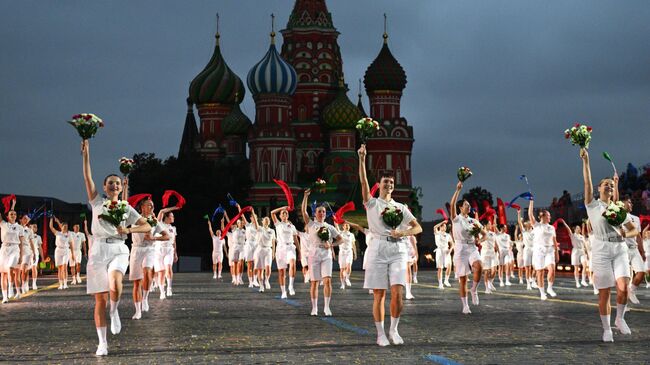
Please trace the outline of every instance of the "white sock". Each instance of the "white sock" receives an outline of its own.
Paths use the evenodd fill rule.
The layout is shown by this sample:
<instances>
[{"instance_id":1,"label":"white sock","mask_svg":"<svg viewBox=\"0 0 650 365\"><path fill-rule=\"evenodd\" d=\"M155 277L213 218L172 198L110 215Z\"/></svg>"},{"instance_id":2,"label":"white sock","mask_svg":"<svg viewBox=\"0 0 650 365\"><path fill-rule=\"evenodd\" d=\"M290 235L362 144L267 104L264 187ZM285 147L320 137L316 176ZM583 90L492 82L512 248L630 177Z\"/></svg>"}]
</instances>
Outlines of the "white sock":
<instances>
[{"instance_id":1,"label":"white sock","mask_svg":"<svg viewBox=\"0 0 650 365\"><path fill-rule=\"evenodd\" d=\"M119 304L119 300L117 301L110 300L110 312L108 312L112 315L116 312Z\"/></svg>"},{"instance_id":2,"label":"white sock","mask_svg":"<svg viewBox=\"0 0 650 365\"><path fill-rule=\"evenodd\" d=\"M579 280L578 276L575 276L575 280L576 284L579 284Z\"/></svg>"},{"instance_id":3,"label":"white sock","mask_svg":"<svg viewBox=\"0 0 650 365\"><path fill-rule=\"evenodd\" d=\"M289 280L289 286L291 289L294 285L294 281L295 277L291 277L290 275Z\"/></svg>"},{"instance_id":4,"label":"white sock","mask_svg":"<svg viewBox=\"0 0 650 365\"><path fill-rule=\"evenodd\" d=\"M473 281L472 285L470 290L473 292L476 291L477 286L478 288L479 282L477 281Z\"/></svg>"},{"instance_id":5,"label":"white sock","mask_svg":"<svg viewBox=\"0 0 650 365\"><path fill-rule=\"evenodd\" d=\"M548 288L549 290L553 290L553 282L548 282Z\"/></svg>"},{"instance_id":6,"label":"white sock","mask_svg":"<svg viewBox=\"0 0 650 365\"><path fill-rule=\"evenodd\" d=\"M139 313L141 313L142 306L142 302L134 302L136 314Z\"/></svg>"},{"instance_id":7,"label":"white sock","mask_svg":"<svg viewBox=\"0 0 650 365\"><path fill-rule=\"evenodd\" d=\"M172 279L170 278L166 278L167 283L167 287L170 288L172 287Z\"/></svg>"},{"instance_id":8,"label":"white sock","mask_svg":"<svg viewBox=\"0 0 650 365\"><path fill-rule=\"evenodd\" d=\"M468 300L467 296L460 298L463 306L463 308L468 307Z\"/></svg>"},{"instance_id":9,"label":"white sock","mask_svg":"<svg viewBox=\"0 0 650 365\"><path fill-rule=\"evenodd\" d=\"M611 315L600 315L602 326L604 330L610 330L611 332L610 316Z\"/></svg>"},{"instance_id":10,"label":"white sock","mask_svg":"<svg viewBox=\"0 0 650 365\"><path fill-rule=\"evenodd\" d=\"M99 344L106 344L107 342L107 327L96 327L96 329L99 341Z\"/></svg>"},{"instance_id":11,"label":"white sock","mask_svg":"<svg viewBox=\"0 0 650 365\"><path fill-rule=\"evenodd\" d=\"M417 273L416 271L413 275L413 278L417 280Z\"/></svg>"},{"instance_id":12,"label":"white sock","mask_svg":"<svg viewBox=\"0 0 650 365\"><path fill-rule=\"evenodd\" d=\"M617 302L616 309L617 307L616 314L616 320L624 320L624 317L627 304L618 304Z\"/></svg>"},{"instance_id":13,"label":"white sock","mask_svg":"<svg viewBox=\"0 0 650 365\"><path fill-rule=\"evenodd\" d=\"M324 297L324 308L328 308L329 310L329 308L331 297Z\"/></svg>"},{"instance_id":14,"label":"white sock","mask_svg":"<svg viewBox=\"0 0 650 365\"><path fill-rule=\"evenodd\" d=\"M389 332L390 333L388 334L397 332L397 328L399 321L400 317L395 318L391 316L391 322Z\"/></svg>"},{"instance_id":15,"label":"white sock","mask_svg":"<svg viewBox=\"0 0 650 365\"><path fill-rule=\"evenodd\" d=\"M281 287L281 291L284 295L286 292L286 290L284 285L282 285Z\"/></svg>"},{"instance_id":16,"label":"white sock","mask_svg":"<svg viewBox=\"0 0 650 365\"><path fill-rule=\"evenodd\" d=\"M36 286L36 281L38 280L34 279L31 281L33 282L32 286Z\"/></svg>"},{"instance_id":17,"label":"white sock","mask_svg":"<svg viewBox=\"0 0 650 365\"><path fill-rule=\"evenodd\" d=\"M7 299L8 295L8 290L4 290L3 288L2 292L3 300Z\"/></svg>"},{"instance_id":18,"label":"white sock","mask_svg":"<svg viewBox=\"0 0 650 365\"><path fill-rule=\"evenodd\" d=\"M340 281L342 286L346 285L345 284L345 278L341 278Z\"/></svg>"},{"instance_id":19,"label":"white sock","mask_svg":"<svg viewBox=\"0 0 650 365\"><path fill-rule=\"evenodd\" d=\"M375 322L375 324L377 332L377 337L384 336L385 336L384 323L384 321L379 321L381 322Z\"/></svg>"},{"instance_id":20,"label":"white sock","mask_svg":"<svg viewBox=\"0 0 650 365\"><path fill-rule=\"evenodd\" d=\"M538 287L538 289L541 295L545 295L545 292L543 287Z\"/></svg>"},{"instance_id":21,"label":"white sock","mask_svg":"<svg viewBox=\"0 0 650 365\"><path fill-rule=\"evenodd\" d=\"M631 284L630 283L630 288L632 291L636 291L638 287L637 285Z\"/></svg>"},{"instance_id":22,"label":"white sock","mask_svg":"<svg viewBox=\"0 0 650 365\"><path fill-rule=\"evenodd\" d=\"M148 299L149 294L149 290L143 290L143 301L147 301Z\"/></svg>"},{"instance_id":23,"label":"white sock","mask_svg":"<svg viewBox=\"0 0 650 365\"><path fill-rule=\"evenodd\" d=\"M582 281L585 281L586 277L586 273L584 269L581 274L581 277Z\"/></svg>"},{"instance_id":24,"label":"white sock","mask_svg":"<svg viewBox=\"0 0 650 365\"><path fill-rule=\"evenodd\" d=\"M318 306L318 299L317 297L315 298L311 298L312 308L312 310L317 310Z\"/></svg>"}]
</instances>

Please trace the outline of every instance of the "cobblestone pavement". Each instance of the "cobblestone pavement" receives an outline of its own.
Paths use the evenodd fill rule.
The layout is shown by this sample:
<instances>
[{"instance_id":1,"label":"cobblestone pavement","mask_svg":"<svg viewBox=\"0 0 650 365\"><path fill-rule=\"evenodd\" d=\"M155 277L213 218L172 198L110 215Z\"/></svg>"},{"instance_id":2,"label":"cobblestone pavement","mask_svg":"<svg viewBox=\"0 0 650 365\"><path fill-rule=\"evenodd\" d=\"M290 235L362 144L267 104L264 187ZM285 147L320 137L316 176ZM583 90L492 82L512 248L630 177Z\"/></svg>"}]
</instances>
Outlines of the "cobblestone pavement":
<instances>
[{"instance_id":1,"label":"cobblestone pavement","mask_svg":"<svg viewBox=\"0 0 650 365\"><path fill-rule=\"evenodd\" d=\"M335 283L332 304L333 317L311 317L307 284L297 283L297 294L289 300L280 300L274 272L271 291L262 294L246 287L232 287L226 274L222 280L214 280L211 273L176 274L174 278L174 296L160 302L157 292L151 294L149 311L138 322L130 319L134 312L130 284L126 281L120 308L123 332L117 336L109 335L109 357L100 359L94 357L97 340L92 318L92 301L82 284L63 291L45 287L54 282L53 278L41 280L42 289L26 298L0 306L0 361L8 363L175 363L264 364L269 363L434 364L509 364L624 363L637 364L650 362L648 346L650 340L650 290L643 287L638 296L643 304L634 306L625 316L634 334L624 337L614 329L615 344L601 343L601 328L596 306L596 298L589 289L576 289L569 278L558 279L556 285L557 299L541 302L534 291L526 291L523 285L499 288L497 294L481 295L481 306L472 306L472 315L461 315L456 282L452 280L452 287L441 291L432 285L434 271L420 271L420 284L414 284L415 300L407 301L399 329L406 342L404 346L380 348L375 345L375 332L371 314L372 296L361 288L363 272L353 273L353 288L341 291ZM322 293L319 305L322 314Z\"/></svg>"}]
</instances>

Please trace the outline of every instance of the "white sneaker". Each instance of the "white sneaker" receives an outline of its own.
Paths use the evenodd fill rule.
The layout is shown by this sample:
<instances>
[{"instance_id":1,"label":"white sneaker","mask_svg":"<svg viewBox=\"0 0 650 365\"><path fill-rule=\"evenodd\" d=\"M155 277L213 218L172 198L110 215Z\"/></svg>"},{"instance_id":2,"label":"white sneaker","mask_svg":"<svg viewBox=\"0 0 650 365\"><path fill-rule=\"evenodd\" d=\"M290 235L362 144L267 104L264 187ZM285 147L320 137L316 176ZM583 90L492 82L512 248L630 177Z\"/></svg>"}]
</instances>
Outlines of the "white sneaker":
<instances>
[{"instance_id":1,"label":"white sneaker","mask_svg":"<svg viewBox=\"0 0 650 365\"><path fill-rule=\"evenodd\" d=\"M451 287L451 284L450 284L448 279L447 278L444 282L445 286L450 287Z\"/></svg>"},{"instance_id":2,"label":"white sneaker","mask_svg":"<svg viewBox=\"0 0 650 365\"><path fill-rule=\"evenodd\" d=\"M149 308L148 299L143 299L142 304L142 311L144 312L148 312L149 310Z\"/></svg>"},{"instance_id":3,"label":"white sneaker","mask_svg":"<svg viewBox=\"0 0 650 365\"><path fill-rule=\"evenodd\" d=\"M472 313L469 307L470 306L465 306L467 307L463 307L462 312L464 314L470 314Z\"/></svg>"},{"instance_id":4,"label":"white sneaker","mask_svg":"<svg viewBox=\"0 0 650 365\"><path fill-rule=\"evenodd\" d=\"M132 319L133 320L137 320L141 319L141 313L136 312L133 316Z\"/></svg>"},{"instance_id":5,"label":"white sneaker","mask_svg":"<svg viewBox=\"0 0 650 365\"><path fill-rule=\"evenodd\" d=\"M342 283L340 287L340 289L344 290L346 287L344 283Z\"/></svg>"},{"instance_id":6,"label":"white sneaker","mask_svg":"<svg viewBox=\"0 0 650 365\"><path fill-rule=\"evenodd\" d=\"M35 282L32 284L32 289L34 290L38 290L38 288Z\"/></svg>"},{"instance_id":7,"label":"white sneaker","mask_svg":"<svg viewBox=\"0 0 650 365\"><path fill-rule=\"evenodd\" d=\"M14 299L19 299L21 298L21 294L20 291L16 291L16 293L14 297Z\"/></svg>"},{"instance_id":8,"label":"white sneaker","mask_svg":"<svg viewBox=\"0 0 650 365\"><path fill-rule=\"evenodd\" d=\"M489 283L489 287L491 291L496 291L496 287L494 286L492 282L487 282Z\"/></svg>"},{"instance_id":9,"label":"white sneaker","mask_svg":"<svg viewBox=\"0 0 650 365\"><path fill-rule=\"evenodd\" d=\"M377 342L376 342L380 347L384 347L389 345L390 343L388 339L385 334L384 334L377 336Z\"/></svg>"},{"instance_id":10,"label":"white sneaker","mask_svg":"<svg viewBox=\"0 0 650 365\"><path fill-rule=\"evenodd\" d=\"M546 291L547 291L548 294L552 297L556 297L557 295L552 288L548 287Z\"/></svg>"},{"instance_id":11,"label":"white sneaker","mask_svg":"<svg viewBox=\"0 0 650 365\"><path fill-rule=\"evenodd\" d=\"M108 352L107 351L107 343L100 343L97 348L95 355L96 356L107 356Z\"/></svg>"},{"instance_id":12,"label":"white sneaker","mask_svg":"<svg viewBox=\"0 0 650 365\"><path fill-rule=\"evenodd\" d=\"M83 283L82 282L80 275L81 274L77 274L77 283L79 284Z\"/></svg>"},{"instance_id":13,"label":"white sneaker","mask_svg":"<svg viewBox=\"0 0 650 365\"><path fill-rule=\"evenodd\" d=\"M602 338L603 342L614 342L613 337L613 333L611 329L609 330L604 330L603 333Z\"/></svg>"},{"instance_id":14,"label":"white sneaker","mask_svg":"<svg viewBox=\"0 0 650 365\"><path fill-rule=\"evenodd\" d=\"M287 294L286 292L282 292L281 297L281 299L285 299L287 298Z\"/></svg>"},{"instance_id":15,"label":"white sneaker","mask_svg":"<svg viewBox=\"0 0 650 365\"><path fill-rule=\"evenodd\" d=\"M392 332L394 333L389 333L389 339L393 344L394 345L401 345L405 343L397 331Z\"/></svg>"},{"instance_id":16,"label":"white sneaker","mask_svg":"<svg viewBox=\"0 0 650 365\"><path fill-rule=\"evenodd\" d=\"M580 288L581 287L580 283L576 281L576 288Z\"/></svg>"},{"instance_id":17,"label":"white sneaker","mask_svg":"<svg viewBox=\"0 0 650 365\"><path fill-rule=\"evenodd\" d=\"M501 280L499 286L502 287L504 287L504 284Z\"/></svg>"},{"instance_id":18,"label":"white sneaker","mask_svg":"<svg viewBox=\"0 0 650 365\"><path fill-rule=\"evenodd\" d=\"M269 280L265 281L265 289L270 289L271 287L269 281L267 281Z\"/></svg>"},{"instance_id":19,"label":"white sneaker","mask_svg":"<svg viewBox=\"0 0 650 365\"><path fill-rule=\"evenodd\" d=\"M310 281L308 276L305 276L304 279L304 283L309 283L309 281Z\"/></svg>"},{"instance_id":20,"label":"white sneaker","mask_svg":"<svg viewBox=\"0 0 650 365\"><path fill-rule=\"evenodd\" d=\"M324 309L324 315L327 316L332 316L332 312L331 312L330 308L326 307Z\"/></svg>"},{"instance_id":21,"label":"white sneaker","mask_svg":"<svg viewBox=\"0 0 650 365\"><path fill-rule=\"evenodd\" d=\"M5 304L3 303L8 303L8 298L3 298L2 303Z\"/></svg>"},{"instance_id":22,"label":"white sneaker","mask_svg":"<svg viewBox=\"0 0 650 365\"><path fill-rule=\"evenodd\" d=\"M57 289L60 290L64 289L63 288L63 287L60 283Z\"/></svg>"},{"instance_id":23,"label":"white sneaker","mask_svg":"<svg viewBox=\"0 0 650 365\"><path fill-rule=\"evenodd\" d=\"M540 299L543 301L547 300L548 297L547 296L545 293L540 293Z\"/></svg>"},{"instance_id":24,"label":"white sneaker","mask_svg":"<svg viewBox=\"0 0 650 365\"><path fill-rule=\"evenodd\" d=\"M405 297L407 300L411 300L415 298L412 294L411 292L407 292Z\"/></svg>"},{"instance_id":25,"label":"white sneaker","mask_svg":"<svg viewBox=\"0 0 650 365\"><path fill-rule=\"evenodd\" d=\"M581 284L582 286L586 287L589 285L583 280L582 279Z\"/></svg>"},{"instance_id":26,"label":"white sneaker","mask_svg":"<svg viewBox=\"0 0 650 365\"><path fill-rule=\"evenodd\" d=\"M64 289L68 289L68 287L67 283L68 282L64 283L63 288Z\"/></svg>"},{"instance_id":27,"label":"white sneaker","mask_svg":"<svg viewBox=\"0 0 650 365\"><path fill-rule=\"evenodd\" d=\"M259 290L257 290L261 293L265 292L264 291L264 286L260 286Z\"/></svg>"},{"instance_id":28,"label":"white sneaker","mask_svg":"<svg viewBox=\"0 0 650 365\"><path fill-rule=\"evenodd\" d=\"M213 279L216 279L217 278L217 274L215 272L213 275Z\"/></svg>"},{"instance_id":29,"label":"white sneaker","mask_svg":"<svg viewBox=\"0 0 650 365\"><path fill-rule=\"evenodd\" d=\"M312 316L318 316L318 312L317 308L316 308L312 309L312 310L310 314Z\"/></svg>"},{"instance_id":30,"label":"white sneaker","mask_svg":"<svg viewBox=\"0 0 650 365\"><path fill-rule=\"evenodd\" d=\"M417 277L413 277L413 283L417 283L416 284L418 283Z\"/></svg>"},{"instance_id":31,"label":"white sneaker","mask_svg":"<svg viewBox=\"0 0 650 365\"><path fill-rule=\"evenodd\" d=\"M519 284L523 284L523 280L521 277L519 280Z\"/></svg>"},{"instance_id":32,"label":"white sneaker","mask_svg":"<svg viewBox=\"0 0 650 365\"><path fill-rule=\"evenodd\" d=\"M166 295L167 297L171 297L172 296L172 292L171 287L167 287Z\"/></svg>"},{"instance_id":33,"label":"white sneaker","mask_svg":"<svg viewBox=\"0 0 650 365\"><path fill-rule=\"evenodd\" d=\"M512 285L510 281L508 280L507 279L505 285L507 286L511 286Z\"/></svg>"},{"instance_id":34,"label":"white sneaker","mask_svg":"<svg viewBox=\"0 0 650 365\"><path fill-rule=\"evenodd\" d=\"M630 286L628 290L628 299L631 303L636 304L640 304L640 302L636 295L636 290L632 289L631 286Z\"/></svg>"},{"instance_id":35,"label":"white sneaker","mask_svg":"<svg viewBox=\"0 0 650 365\"><path fill-rule=\"evenodd\" d=\"M160 292L160 297L159 295L160 300L162 300L166 299L165 291L161 289Z\"/></svg>"},{"instance_id":36,"label":"white sneaker","mask_svg":"<svg viewBox=\"0 0 650 365\"><path fill-rule=\"evenodd\" d=\"M253 282L253 287L258 287L260 286L258 281L255 279Z\"/></svg>"},{"instance_id":37,"label":"white sneaker","mask_svg":"<svg viewBox=\"0 0 650 365\"><path fill-rule=\"evenodd\" d=\"M289 289L289 294L290 296L294 296L295 295L295 291L293 287L294 286L291 286L287 289Z\"/></svg>"},{"instance_id":38,"label":"white sneaker","mask_svg":"<svg viewBox=\"0 0 650 365\"><path fill-rule=\"evenodd\" d=\"M531 282L531 287L534 289L538 289L538 286L536 282L534 281Z\"/></svg>"},{"instance_id":39,"label":"white sneaker","mask_svg":"<svg viewBox=\"0 0 650 365\"><path fill-rule=\"evenodd\" d=\"M599 290L594 287L593 289L593 293L594 295L598 295L599 294Z\"/></svg>"},{"instance_id":40,"label":"white sneaker","mask_svg":"<svg viewBox=\"0 0 650 365\"><path fill-rule=\"evenodd\" d=\"M222 279L222 275L220 273L217 277L217 279Z\"/></svg>"},{"instance_id":41,"label":"white sneaker","mask_svg":"<svg viewBox=\"0 0 650 365\"><path fill-rule=\"evenodd\" d=\"M486 294L490 294L493 292L488 288L490 287L487 287L484 292Z\"/></svg>"},{"instance_id":42,"label":"white sneaker","mask_svg":"<svg viewBox=\"0 0 650 365\"><path fill-rule=\"evenodd\" d=\"M71 285L75 285L76 283L76 277L73 276L72 280L71 281Z\"/></svg>"},{"instance_id":43,"label":"white sneaker","mask_svg":"<svg viewBox=\"0 0 650 365\"><path fill-rule=\"evenodd\" d=\"M372 289L368 290L368 293L371 295L374 293Z\"/></svg>"},{"instance_id":44,"label":"white sneaker","mask_svg":"<svg viewBox=\"0 0 650 365\"><path fill-rule=\"evenodd\" d=\"M619 320L618 318L615 322L615 325L620 332L624 335L630 335L631 333L631 331L626 322L624 319Z\"/></svg>"},{"instance_id":45,"label":"white sneaker","mask_svg":"<svg viewBox=\"0 0 650 365\"><path fill-rule=\"evenodd\" d=\"M110 314L111 326L111 330L112 334L116 335L120 333L121 329L121 323L118 310L116 309L114 313Z\"/></svg>"},{"instance_id":46,"label":"white sneaker","mask_svg":"<svg viewBox=\"0 0 650 365\"><path fill-rule=\"evenodd\" d=\"M249 288L253 288L254 286L252 281L249 281L249 285L248 286Z\"/></svg>"},{"instance_id":47,"label":"white sneaker","mask_svg":"<svg viewBox=\"0 0 650 365\"><path fill-rule=\"evenodd\" d=\"M350 281L349 278L346 278L345 280L345 284L349 287L351 287L352 286ZM417 281L413 281L416 283L417 283Z\"/></svg>"},{"instance_id":48,"label":"white sneaker","mask_svg":"<svg viewBox=\"0 0 650 365\"><path fill-rule=\"evenodd\" d=\"M650 282L647 282L646 285L646 289L650 289Z\"/></svg>"},{"instance_id":49,"label":"white sneaker","mask_svg":"<svg viewBox=\"0 0 650 365\"><path fill-rule=\"evenodd\" d=\"M526 290L527 289L528 290L532 290L532 287L530 283L528 283L527 286Z\"/></svg>"},{"instance_id":50,"label":"white sneaker","mask_svg":"<svg viewBox=\"0 0 650 365\"><path fill-rule=\"evenodd\" d=\"M471 295L472 299L472 304L475 305L479 305L479 301L478 290L472 291L470 290Z\"/></svg>"},{"instance_id":51,"label":"white sneaker","mask_svg":"<svg viewBox=\"0 0 650 365\"><path fill-rule=\"evenodd\" d=\"M444 290L444 285L442 281L441 280L438 284L438 289L440 290Z\"/></svg>"}]
</instances>

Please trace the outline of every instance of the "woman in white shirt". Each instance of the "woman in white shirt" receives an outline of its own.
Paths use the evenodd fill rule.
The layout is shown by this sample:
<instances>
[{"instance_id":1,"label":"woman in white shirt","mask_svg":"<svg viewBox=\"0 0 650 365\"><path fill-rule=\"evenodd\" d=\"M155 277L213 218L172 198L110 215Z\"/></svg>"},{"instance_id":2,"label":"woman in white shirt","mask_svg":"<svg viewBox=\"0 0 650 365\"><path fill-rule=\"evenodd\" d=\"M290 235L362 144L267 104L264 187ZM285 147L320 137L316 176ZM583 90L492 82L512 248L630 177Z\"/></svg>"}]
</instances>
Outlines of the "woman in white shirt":
<instances>
[{"instance_id":1,"label":"woman in white shirt","mask_svg":"<svg viewBox=\"0 0 650 365\"><path fill-rule=\"evenodd\" d=\"M451 243L451 236L447 232L447 220L443 220L443 221L435 225L433 229L436 249L434 250L438 281L438 288L442 291L444 288L443 276L445 269L450 265L447 261Z\"/></svg>"},{"instance_id":2,"label":"woman in white shirt","mask_svg":"<svg viewBox=\"0 0 650 365\"><path fill-rule=\"evenodd\" d=\"M221 236L222 229L217 229L213 231L210 219L207 219L210 236L211 236L213 249L212 251L213 273L213 279L222 279L222 273L223 257L226 252L225 241ZM224 219L222 216L221 221L221 226L223 226Z\"/></svg>"},{"instance_id":3,"label":"woman in white shirt","mask_svg":"<svg viewBox=\"0 0 650 365\"><path fill-rule=\"evenodd\" d=\"M251 288L259 286L257 278L254 274L254 256L257 245L256 239L257 235L257 227L259 227L259 222L257 222L257 217L252 210L250 222L246 219L246 214L242 214L241 218L243 219L245 231L245 241L242 256L243 261L247 267L248 287ZM239 205L236 206L240 209Z\"/></svg>"},{"instance_id":4,"label":"woman in white shirt","mask_svg":"<svg viewBox=\"0 0 650 365\"><path fill-rule=\"evenodd\" d=\"M13 200L11 209L7 213L7 221L4 221L0 213L0 239L2 242L2 246L0 249L0 265L1 281L3 298L2 303L7 303L8 299L11 295L11 280L13 277L16 290L16 298L20 298L20 290L21 286L19 282L20 278L19 272L20 266L20 262L22 255L23 238L24 234L20 224L16 222L17 215L14 210L15 200Z\"/></svg>"},{"instance_id":5,"label":"woman in white shirt","mask_svg":"<svg viewBox=\"0 0 650 365\"><path fill-rule=\"evenodd\" d=\"M254 257L255 273L257 276L257 281L259 284L259 291L260 293L264 292L266 286L263 280L268 281L271 273L271 267L274 254L277 254L276 237L276 231L270 228L270 219L267 217L262 218L262 227L257 226L257 219L254 217L255 230L256 234L255 241L257 246ZM286 293L283 289L282 294L282 298L286 298ZM264 279L264 272L266 275L266 279Z\"/></svg>"},{"instance_id":6,"label":"woman in white shirt","mask_svg":"<svg viewBox=\"0 0 650 365\"><path fill-rule=\"evenodd\" d=\"M161 229L166 231L168 239L156 241L159 245L154 255L154 270L158 278L158 286L161 292L160 299L164 299L172 294L173 265L178 259L176 247L176 238L177 234L176 227L172 225L175 221L175 217L172 211L179 209L178 207L170 207L161 209L158 215L158 223L161 227ZM165 291L165 281L166 283L166 294Z\"/></svg>"},{"instance_id":7,"label":"woman in white shirt","mask_svg":"<svg viewBox=\"0 0 650 365\"><path fill-rule=\"evenodd\" d=\"M581 288L580 276L580 272L582 272L582 285L587 287L586 278L586 270L585 270L587 258L585 251L585 238L582 234L582 230L580 225L575 225L573 232L563 219L560 219L561 223L569 232L572 245L571 256L571 264L574 268L574 279L576 284L576 288Z\"/></svg>"},{"instance_id":8,"label":"woman in white shirt","mask_svg":"<svg viewBox=\"0 0 650 365\"><path fill-rule=\"evenodd\" d=\"M498 267L499 260L500 248L497 242L497 235L495 232L494 222L488 221L485 227L486 233L482 242L480 251L481 253L481 261L483 270L486 271L484 274L485 294L490 294L494 291L496 291L493 282L496 276ZM504 286L502 282L500 286Z\"/></svg>"},{"instance_id":9,"label":"woman in white shirt","mask_svg":"<svg viewBox=\"0 0 650 365\"><path fill-rule=\"evenodd\" d=\"M296 251L300 244L298 237L298 233L294 225L289 219L288 207L284 206L271 211L271 217L276 230L277 243L275 251L275 258L278 271L278 280L282 293L280 298L286 298L286 288L285 290L286 280L285 274L288 273L289 279L289 295L295 295L294 284L296 272ZM280 214L280 219L276 218L278 213Z\"/></svg>"},{"instance_id":10,"label":"woman in white shirt","mask_svg":"<svg viewBox=\"0 0 650 365\"><path fill-rule=\"evenodd\" d=\"M67 283L67 267L70 259L74 260L74 254L71 249L71 245L73 244L71 234L68 230L68 224L64 222L60 222L58 218L55 217L49 221L49 228L56 238L55 261L55 265L58 271L57 276L59 285L58 288L59 290L68 288ZM60 230L55 229L53 224L55 220Z\"/></svg>"},{"instance_id":11,"label":"woman in white shirt","mask_svg":"<svg viewBox=\"0 0 650 365\"><path fill-rule=\"evenodd\" d=\"M38 268L40 260L40 257L44 257L42 250L42 241L41 236L37 234L38 232L38 228L37 224L31 224L30 227L33 233L32 235L32 239L34 246L34 258L32 268L32 286L34 290L38 290L37 284L38 272Z\"/></svg>"},{"instance_id":12,"label":"woman in white shirt","mask_svg":"<svg viewBox=\"0 0 650 365\"><path fill-rule=\"evenodd\" d=\"M505 285L510 287L511 268L512 259L511 246L511 240L510 235L506 231L508 226L501 224L497 226L498 228L498 233L496 235L496 241L499 248L498 263L499 266L498 273L500 281L500 287L504 286L502 279L502 277L505 273Z\"/></svg>"},{"instance_id":13,"label":"woman in white shirt","mask_svg":"<svg viewBox=\"0 0 650 365\"><path fill-rule=\"evenodd\" d=\"M534 215L534 201L531 199L529 203L529 220L533 226L533 267L536 272L537 283L540 294L540 300L547 300L546 292L553 297L557 295L553 289L553 285L555 277L555 265L559 258L559 248L556 236L555 228L550 224L551 218L550 212L546 210L541 211L539 215L540 221L538 222ZM547 277L548 287L544 292L544 270L548 271Z\"/></svg>"},{"instance_id":14,"label":"woman in white shirt","mask_svg":"<svg viewBox=\"0 0 650 365\"><path fill-rule=\"evenodd\" d=\"M611 288L616 286L616 299L617 307L615 325L624 335L632 334L624 318L628 296L628 286L630 278L630 270L626 244L624 238L633 237L640 234L628 216L622 227L615 227L609 224L603 216L608 204L612 203L617 192L617 182L609 178L602 179L598 185L599 199L594 199L593 192L593 186L589 161L589 155L586 149L580 149L580 156L583 162L584 201L592 228L593 239L592 244L592 269L594 273L594 285L599 291L599 311L603 328L603 334L602 338L604 342L613 342L613 335L610 322L611 310L610 302Z\"/></svg>"},{"instance_id":15,"label":"woman in white shirt","mask_svg":"<svg viewBox=\"0 0 650 365\"><path fill-rule=\"evenodd\" d=\"M538 287L537 286L532 266L533 260L533 238L532 223L527 221L523 222L521 215L521 210L518 208L517 213L518 226L521 232L523 243L523 249L524 253L523 258L523 264L527 281L527 290L531 290Z\"/></svg>"},{"instance_id":16,"label":"woman in white shirt","mask_svg":"<svg viewBox=\"0 0 650 365\"><path fill-rule=\"evenodd\" d=\"M338 260L340 271L340 279L341 285L340 289L344 289L347 287L351 286L350 278L353 260L356 260L356 247L355 242L356 240L354 235L350 230L350 224L346 222L341 226L340 232L343 239L342 243L339 245ZM338 228L338 225L334 225Z\"/></svg>"}]
</instances>

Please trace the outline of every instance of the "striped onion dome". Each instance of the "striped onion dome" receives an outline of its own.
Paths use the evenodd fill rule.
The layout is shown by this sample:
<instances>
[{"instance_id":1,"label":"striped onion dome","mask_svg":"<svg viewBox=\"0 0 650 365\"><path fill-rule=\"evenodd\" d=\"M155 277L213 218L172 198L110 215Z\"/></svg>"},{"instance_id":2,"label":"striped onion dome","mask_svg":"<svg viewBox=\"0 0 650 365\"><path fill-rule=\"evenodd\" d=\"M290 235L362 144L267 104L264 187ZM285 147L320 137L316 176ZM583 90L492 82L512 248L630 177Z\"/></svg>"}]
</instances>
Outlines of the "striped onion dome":
<instances>
[{"instance_id":1,"label":"striped onion dome","mask_svg":"<svg viewBox=\"0 0 650 365\"><path fill-rule=\"evenodd\" d=\"M249 72L247 78L247 83L250 90L253 95L264 94L268 93L273 94L284 94L291 95L295 92L297 84L297 75L294 68L280 56L275 47L274 37L275 33L271 33L272 40L268 51L265 55Z\"/></svg>"},{"instance_id":2,"label":"striped onion dome","mask_svg":"<svg viewBox=\"0 0 650 365\"><path fill-rule=\"evenodd\" d=\"M341 80L339 87L340 88L338 93L334 100L323 110L323 120L327 128L334 130L350 129L354 129L358 121L362 118L362 114L358 107L347 97L347 89Z\"/></svg>"},{"instance_id":3,"label":"striped onion dome","mask_svg":"<svg viewBox=\"0 0 650 365\"><path fill-rule=\"evenodd\" d=\"M233 104L242 100L245 93L245 88L242 81L229 67L224 60L220 50L219 41L220 36L217 32L216 36L217 40L212 58L201 72L192 81L189 88L189 94L191 102L198 106L202 104L218 103L219 104Z\"/></svg>"},{"instance_id":4,"label":"striped onion dome","mask_svg":"<svg viewBox=\"0 0 650 365\"><path fill-rule=\"evenodd\" d=\"M223 119L222 124L222 130L225 135L247 135L249 128L252 124L251 120L241 111L239 104L235 104L231 112Z\"/></svg>"}]
</instances>

